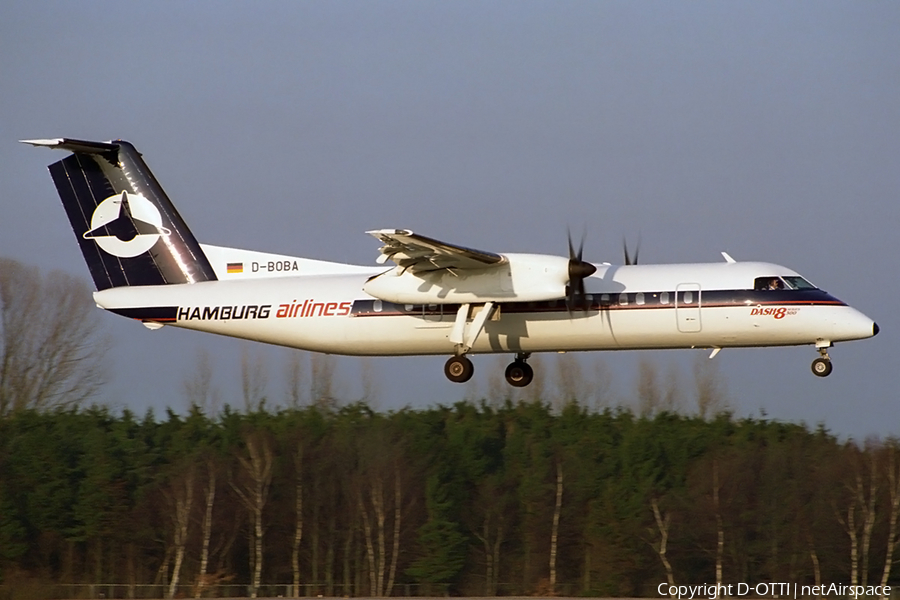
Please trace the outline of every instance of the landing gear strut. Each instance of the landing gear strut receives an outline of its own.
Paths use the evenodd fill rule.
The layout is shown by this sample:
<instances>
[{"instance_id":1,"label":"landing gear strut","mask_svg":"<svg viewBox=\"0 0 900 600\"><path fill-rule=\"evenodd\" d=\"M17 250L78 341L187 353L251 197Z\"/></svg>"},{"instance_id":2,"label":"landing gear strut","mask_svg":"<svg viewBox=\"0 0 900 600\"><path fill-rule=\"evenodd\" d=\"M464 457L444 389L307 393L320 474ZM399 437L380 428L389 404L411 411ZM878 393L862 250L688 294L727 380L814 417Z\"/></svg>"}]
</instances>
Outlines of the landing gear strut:
<instances>
[{"instance_id":1,"label":"landing gear strut","mask_svg":"<svg viewBox=\"0 0 900 600\"><path fill-rule=\"evenodd\" d=\"M464 383L472 378L474 371L474 364L464 355L451 357L446 363L444 368L445 374L450 381L457 383Z\"/></svg>"},{"instance_id":2,"label":"landing gear strut","mask_svg":"<svg viewBox=\"0 0 900 600\"><path fill-rule=\"evenodd\" d=\"M507 366L505 373L505 377L508 383L515 387L524 387L528 385L532 382L534 376L533 369L525 362L529 354L517 354L516 359Z\"/></svg>"},{"instance_id":3,"label":"landing gear strut","mask_svg":"<svg viewBox=\"0 0 900 600\"><path fill-rule=\"evenodd\" d=\"M811 367L813 373L819 377L826 377L831 374L833 369L831 361L827 351L827 347L818 347L817 349L821 356L813 361Z\"/></svg>"}]
</instances>

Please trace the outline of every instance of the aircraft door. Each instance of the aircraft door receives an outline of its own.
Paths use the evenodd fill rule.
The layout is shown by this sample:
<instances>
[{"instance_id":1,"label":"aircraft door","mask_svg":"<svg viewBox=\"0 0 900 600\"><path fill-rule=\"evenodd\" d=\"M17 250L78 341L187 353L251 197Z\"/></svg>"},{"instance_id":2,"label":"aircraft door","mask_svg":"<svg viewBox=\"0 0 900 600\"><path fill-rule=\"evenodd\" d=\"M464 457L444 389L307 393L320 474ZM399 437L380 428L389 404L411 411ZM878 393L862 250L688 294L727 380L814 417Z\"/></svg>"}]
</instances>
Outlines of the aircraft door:
<instances>
[{"instance_id":1,"label":"aircraft door","mask_svg":"<svg viewBox=\"0 0 900 600\"><path fill-rule=\"evenodd\" d=\"M699 284L689 283L677 285L675 299L677 327L680 332L689 333L700 332L702 327L700 314L701 304L701 288Z\"/></svg>"}]
</instances>

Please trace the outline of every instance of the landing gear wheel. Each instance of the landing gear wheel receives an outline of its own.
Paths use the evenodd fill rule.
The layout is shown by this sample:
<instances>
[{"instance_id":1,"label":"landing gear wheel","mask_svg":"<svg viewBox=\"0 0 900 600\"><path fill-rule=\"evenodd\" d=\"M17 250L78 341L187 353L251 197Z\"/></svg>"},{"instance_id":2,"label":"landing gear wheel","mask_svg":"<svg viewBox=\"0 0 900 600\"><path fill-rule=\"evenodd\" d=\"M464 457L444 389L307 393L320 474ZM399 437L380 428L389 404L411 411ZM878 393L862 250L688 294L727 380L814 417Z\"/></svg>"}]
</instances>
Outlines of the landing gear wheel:
<instances>
[{"instance_id":1,"label":"landing gear wheel","mask_svg":"<svg viewBox=\"0 0 900 600\"><path fill-rule=\"evenodd\" d=\"M819 377L826 377L831 374L833 368L830 359L822 357L813 360L811 367L813 373Z\"/></svg>"},{"instance_id":2,"label":"landing gear wheel","mask_svg":"<svg viewBox=\"0 0 900 600\"><path fill-rule=\"evenodd\" d=\"M516 360L509 364L505 372L505 377L508 383L515 387L525 387L531 383L534 375L533 370L527 363L522 360Z\"/></svg>"},{"instance_id":3,"label":"landing gear wheel","mask_svg":"<svg viewBox=\"0 0 900 600\"><path fill-rule=\"evenodd\" d=\"M465 356L454 356L447 361L444 368L445 374L450 381L457 383L463 383L471 379L474 372L474 366L470 360Z\"/></svg>"}]
</instances>

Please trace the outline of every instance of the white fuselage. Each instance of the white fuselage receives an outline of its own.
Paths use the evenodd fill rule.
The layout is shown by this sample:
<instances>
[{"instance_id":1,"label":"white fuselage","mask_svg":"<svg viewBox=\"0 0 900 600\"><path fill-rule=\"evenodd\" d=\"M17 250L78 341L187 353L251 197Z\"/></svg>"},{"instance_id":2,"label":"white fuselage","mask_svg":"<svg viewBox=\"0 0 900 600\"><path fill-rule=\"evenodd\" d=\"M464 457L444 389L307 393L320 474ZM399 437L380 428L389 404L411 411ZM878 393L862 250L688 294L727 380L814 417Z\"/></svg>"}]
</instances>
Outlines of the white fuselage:
<instances>
[{"instance_id":1,"label":"white fuselage","mask_svg":"<svg viewBox=\"0 0 900 600\"><path fill-rule=\"evenodd\" d=\"M567 310L564 296L556 300L503 302L470 349L474 353L505 352L509 353L701 347L736 347L815 344L823 347L835 342L871 337L877 330L873 320L820 290L764 292L752 290L755 277L797 275L787 268L765 263L726 263L624 266L598 265L597 272L585 281L589 309ZM362 290L368 280L386 269L355 267L343 273L229 278L191 284L111 288L94 294L98 306L154 325L158 323L296 348L344 355L379 355L454 354L454 345L449 339L460 304L397 304L378 299ZM472 298L474 311L478 310L477 297Z\"/></svg>"}]
</instances>

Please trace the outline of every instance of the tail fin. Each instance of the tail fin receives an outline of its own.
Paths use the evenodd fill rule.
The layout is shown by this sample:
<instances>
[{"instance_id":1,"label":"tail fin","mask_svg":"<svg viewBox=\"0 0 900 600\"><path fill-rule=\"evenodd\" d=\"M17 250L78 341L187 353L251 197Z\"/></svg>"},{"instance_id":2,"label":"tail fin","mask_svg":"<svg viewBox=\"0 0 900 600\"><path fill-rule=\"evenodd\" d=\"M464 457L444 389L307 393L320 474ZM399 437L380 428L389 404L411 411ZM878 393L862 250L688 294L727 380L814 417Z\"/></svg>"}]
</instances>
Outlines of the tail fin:
<instances>
[{"instance_id":1,"label":"tail fin","mask_svg":"<svg viewBox=\"0 0 900 600\"><path fill-rule=\"evenodd\" d=\"M136 149L127 141L97 142L68 139L23 140L24 143L72 151L72 155L48 167L96 286L98 290L126 286L190 283L217 279L215 273L203 251Z\"/></svg>"}]
</instances>

